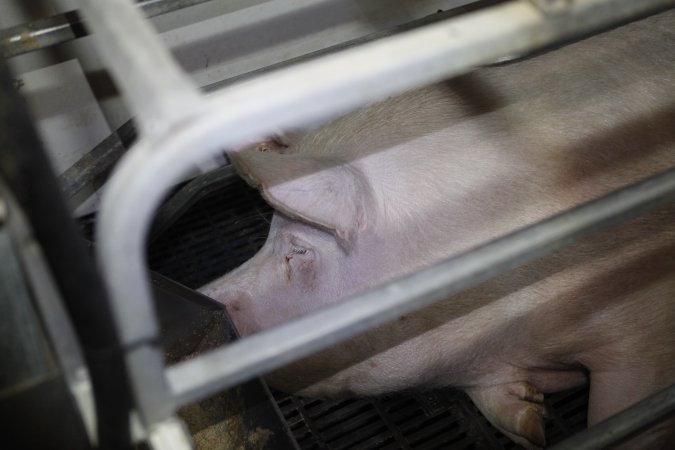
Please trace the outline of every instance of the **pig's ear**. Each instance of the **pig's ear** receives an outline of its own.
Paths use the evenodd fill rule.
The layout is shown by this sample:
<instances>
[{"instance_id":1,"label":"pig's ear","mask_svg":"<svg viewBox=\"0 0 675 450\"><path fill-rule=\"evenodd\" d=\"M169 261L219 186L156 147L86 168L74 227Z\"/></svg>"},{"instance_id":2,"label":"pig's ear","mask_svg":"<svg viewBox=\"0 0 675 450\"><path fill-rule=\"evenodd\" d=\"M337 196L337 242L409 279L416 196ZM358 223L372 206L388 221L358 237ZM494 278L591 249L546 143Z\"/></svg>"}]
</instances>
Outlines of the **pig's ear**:
<instances>
[{"instance_id":1,"label":"pig's ear","mask_svg":"<svg viewBox=\"0 0 675 450\"><path fill-rule=\"evenodd\" d=\"M260 189L264 198L276 209L288 216L308 222L333 232L341 245L349 251L357 234L367 226L367 213L371 210L372 198L370 185L361 172L349 165L305 155L287 155L244 151L230 154L230 159L241 175L252 185Z\"/></svg>"}]
</instances>

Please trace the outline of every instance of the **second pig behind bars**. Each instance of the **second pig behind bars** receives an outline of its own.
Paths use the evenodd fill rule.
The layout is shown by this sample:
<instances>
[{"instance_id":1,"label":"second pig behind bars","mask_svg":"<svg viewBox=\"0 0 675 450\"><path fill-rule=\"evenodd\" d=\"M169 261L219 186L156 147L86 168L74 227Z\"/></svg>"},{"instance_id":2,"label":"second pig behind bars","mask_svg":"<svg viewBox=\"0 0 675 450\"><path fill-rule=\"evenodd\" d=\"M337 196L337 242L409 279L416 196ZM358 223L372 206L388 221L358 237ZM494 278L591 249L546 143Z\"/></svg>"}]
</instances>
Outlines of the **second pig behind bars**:
<instances>
[{"instance_id":1,"label":"second pig behind bars","mask_svg":"<svg viewBox=\"0 0 675 450\"><path fill-rule=\"evenodd\" d=\"M675 13L667 12L531 59L500 67L484 68L446 82L371 105L300 138L281 151L260 152L253 149L231 154L234 165L276 210L268 238L258 254L241 267L202 288L202 292L225 304L242 335L254 333L379 285L675 165ZM545 446L543 394L590 382L589 424L596 423L675 381L675 208L672 203L646 215L583 240L525 266L269 374L269 383L282 390L307 395L370 395L417 386L455 386L465 390L490 421L513 440L529 448ZM636 440L645 448L666 447L673 442L673 421Z\"/></svg>"}]
</instances>

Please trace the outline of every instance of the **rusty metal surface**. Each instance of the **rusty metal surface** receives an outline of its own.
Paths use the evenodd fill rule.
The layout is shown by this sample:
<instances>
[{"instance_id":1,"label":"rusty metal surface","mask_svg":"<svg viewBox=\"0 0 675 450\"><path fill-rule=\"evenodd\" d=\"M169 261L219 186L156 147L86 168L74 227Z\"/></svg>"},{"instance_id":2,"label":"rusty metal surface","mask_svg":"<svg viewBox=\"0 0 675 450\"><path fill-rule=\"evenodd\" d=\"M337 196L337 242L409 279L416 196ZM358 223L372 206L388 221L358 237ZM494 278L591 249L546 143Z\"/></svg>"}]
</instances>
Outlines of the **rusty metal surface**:
<instances>
[{"instance_id":1,"label":"rusty metal surface","mask_svg":"<svg viewBox=\"0 0 675 450\"><path fill-rule=\"evenodd\" d=\"M0 53L4 58L8 58L71 40L86 35L86 33L77 15L73 12L57 15L13 27L0 31Z\"/></svg>"}]
</instances>

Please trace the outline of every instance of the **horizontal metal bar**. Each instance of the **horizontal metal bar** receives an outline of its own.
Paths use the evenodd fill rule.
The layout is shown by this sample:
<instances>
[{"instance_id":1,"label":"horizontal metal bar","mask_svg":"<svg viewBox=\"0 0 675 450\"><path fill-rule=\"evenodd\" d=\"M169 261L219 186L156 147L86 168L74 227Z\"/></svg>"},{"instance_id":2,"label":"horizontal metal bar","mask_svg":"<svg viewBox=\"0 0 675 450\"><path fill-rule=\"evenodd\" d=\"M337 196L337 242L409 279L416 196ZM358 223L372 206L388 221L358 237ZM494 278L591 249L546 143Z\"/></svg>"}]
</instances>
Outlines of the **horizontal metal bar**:
<instances>
[{"instance_id":1,"label":"horizontal metal bar","mask_svg":"<svg viewBox=\"0 0 675 450\"><path fill-rule=\"evenodd\" d=\"M8 58L60 44L88 35L88 33L76 11L71 11L5 29L0 31L0 53L2 57ZM138 2L137 6L143 10L147 17L152 17L171 12L184 8L214 0L147 0Z\"/></svg>"},{"instance_id":2,"label":"horizontal metal bar","mask_svg":"<svg viewBox=\"0 0 675 450\"><path fill-rule=\"evenodd\" d=\"M309 61L317 58L362 45L378 40L452 18L496 4L500 0L474 0L461 6L408 22L384 30L378 31L324 48L279 62L274 64L249 71L202 86L205 93L219 90L238 82L249 79L267 73Z\"/></svg>"},{"instance_id":3,"label":"horizontal metal bar","mask_svg":"<svg viewBox=\"0 0 675 450\"><path fill-rule=\"evenodd\" d=\"M387 321L442 299L537 258L601 228L635 216L675 196L675 168L666 172L620 190L493 241L365 294L253 336L195 359L178 364L168 369L167 377L170 389L180 404L186 404L247 380L363 332Z\"/></svg>"},{"instance_id":4,"label":"horizontal metal bar","mask_svg":"<svg viewBox=\"0 0 675 450\"><path fill-rule=\"evenodd\" d=\"M595 450L611 448L637 435L669 417L675 415L675 383L669 387L639 402L623 411L596 425L575 435L550 449L551 450Z\"/></svg>"},{"instance_id":5,"label":"horizontal metal bar","mask_svg":"<svg viewBox=\"0 0 675 450\"><path fill-rule=\"evenodd\" d=\"M149 129L120 163L104 195L97 228L98 254L115 306L114 319L125 344L134 348L156 346L157 327L145 265L145 243L152 216L171 187L192 168L215 156L225 148L235 148L279 129L292 129L327 120L375 100L468 71L475 66L492 62L505 55L519 54L533 47L541 46L675 5L675 0L575 0L566 14L549 20L527 0L509 2L282 70L234 85L207 98L203 105L176 104L174 116L156 134ZM170 406L171 398L155 398L159 390L143 390L144 385L157 383L157 368L149 366L148 360L128 360L140 412L146 423L153 423L164 415L156 409L163 402ZM144 81L126 76L119 66L130 67L126 59L137 60L139 56L133 40L125 39L114 52L104 51L106 38L96 41L109 68L114 69L118 83L132 85ZM174 368L172 379L174 392L193 399L201 392L196 384L182 380L177 386ZM256 372L266 369L265 360L276 356L264 347L246 347L262 351ZM335 323L348 328L361 318L345 316ZM98 22L116 17L116 8L108 8L107 12L98 17ZM222 385L217 379L205 380L201 377L194 378L212 384L205 392ZM131 86L124 90L126 96L144 93ZM321 338L335 343L342 335ZM150 79L151 68L146 64L146 76ZM119 0L104 3L122 5ZM99 6L105 2L86 3Z\"/></svg>"},{"instance_id":6,"label":"horizontal metal bar","mask_svg":"<svg viewBox=\"0 0 675 450\"><path fill-rule=\"evenodd\" d=\"M0 31L0 54L5 58L9 58L78 38L87 34L77 14L73 12L69 12L11 27Z\"/></svg>"}]
</instances>

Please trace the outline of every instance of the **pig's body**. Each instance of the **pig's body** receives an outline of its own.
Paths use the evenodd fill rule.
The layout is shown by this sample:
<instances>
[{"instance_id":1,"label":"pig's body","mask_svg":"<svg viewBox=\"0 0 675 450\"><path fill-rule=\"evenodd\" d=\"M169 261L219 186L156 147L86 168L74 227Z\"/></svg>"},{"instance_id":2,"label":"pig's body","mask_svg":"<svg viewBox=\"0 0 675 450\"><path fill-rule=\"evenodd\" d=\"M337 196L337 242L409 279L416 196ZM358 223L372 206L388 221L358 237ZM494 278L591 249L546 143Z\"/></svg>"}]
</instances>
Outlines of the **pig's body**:
<instances>
[{"instance_id":1,"label":"pig's body","mask_svg":"<svg viewBox=\"0 0 675 450\"><path fill-rule=\"evenodd\" d=\"M235 164L277 210L266 245L246 265L204 287L202 291L225 303L243 335L256 332L367 289L675 165L675 14L669 12L517 64L485 69L363 109L302 138L282 153L246 151L231 156ZM675 381L675 209L672 205L578 243L472 289L273 373L268 380L283 390L311 395L373 394L417 386L455 386L465 389L488 418L513 439L527 446L543 445L541 394L591 381L589 423L597 422ZM651 437L663 444L672 440L672 421Z\"/></svg>"}]
</instances>

